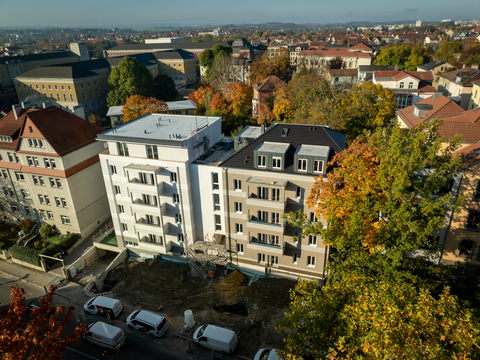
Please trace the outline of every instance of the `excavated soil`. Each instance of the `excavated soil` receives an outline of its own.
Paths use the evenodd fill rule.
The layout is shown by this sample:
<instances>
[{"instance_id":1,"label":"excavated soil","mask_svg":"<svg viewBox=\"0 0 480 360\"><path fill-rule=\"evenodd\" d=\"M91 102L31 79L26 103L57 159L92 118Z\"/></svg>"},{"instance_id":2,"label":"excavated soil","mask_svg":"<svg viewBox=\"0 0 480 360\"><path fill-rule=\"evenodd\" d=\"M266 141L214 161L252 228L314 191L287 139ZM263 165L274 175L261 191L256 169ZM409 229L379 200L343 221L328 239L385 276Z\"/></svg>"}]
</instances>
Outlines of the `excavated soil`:
<instances>
[{"instance_id":1,"label":"excavated soil","mask_svg":"<svg viewBox=\"0 0 480 360\"><path fill-rule=\"evenodd\" d=\"M153 311L161 311L170 321L183 322L184 311L188 309L192 310L197 324L212 323L235 330L240 338L238 349L238 353L252 358L260 346L281 347L283 336L274 331L277 319L282 317L289 305L289 290L295 287L296 282L286 279L264 278L249 285L250 278L235 269L226 276L223 269L216 269L214 279L206 279L187 275L187 265L168 262L141 263L137 262L125 262L110 272L105 281L105 291L113 291L116 297L124 302L127 315L130 308L140 308Z\"/></svg>"}]
</instances>

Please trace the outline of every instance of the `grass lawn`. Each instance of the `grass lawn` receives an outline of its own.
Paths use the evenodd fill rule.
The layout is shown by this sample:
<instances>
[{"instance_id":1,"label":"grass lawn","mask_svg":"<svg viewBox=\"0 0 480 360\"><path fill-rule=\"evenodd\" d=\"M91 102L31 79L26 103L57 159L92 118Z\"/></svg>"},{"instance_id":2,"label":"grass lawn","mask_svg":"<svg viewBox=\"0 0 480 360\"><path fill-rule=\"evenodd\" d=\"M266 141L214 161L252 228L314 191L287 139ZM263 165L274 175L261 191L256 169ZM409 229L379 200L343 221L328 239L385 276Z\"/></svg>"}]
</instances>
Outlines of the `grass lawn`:
<instances>
[{"instance_id":1,"label":"grass lawn","mask_svg":"<svg viewBox=\"0 0 480 360\"><path fill-rule=\"evenodd\" d=\"M114 246L118 246L118 245L115 233L113 230L111 233L102 240L101 239L100 243L109 245Z\"/></svg>"}]
</instances>

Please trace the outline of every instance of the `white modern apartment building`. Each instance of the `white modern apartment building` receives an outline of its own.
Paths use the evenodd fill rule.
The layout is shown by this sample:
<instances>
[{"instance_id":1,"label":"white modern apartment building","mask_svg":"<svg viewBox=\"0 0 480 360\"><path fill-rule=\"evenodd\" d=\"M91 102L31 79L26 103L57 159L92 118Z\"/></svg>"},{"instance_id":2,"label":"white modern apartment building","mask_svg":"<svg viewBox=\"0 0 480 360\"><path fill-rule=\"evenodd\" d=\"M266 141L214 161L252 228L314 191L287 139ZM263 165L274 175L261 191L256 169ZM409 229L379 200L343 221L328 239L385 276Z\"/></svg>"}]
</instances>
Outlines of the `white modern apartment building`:
<instances>
[{"instance_id":1,"label":"white modern apartment building","mask_svg":"<svg viewBox=\"0 0 480 360\"><path fill-rule=\"evenodd\" d=\"M209 169L200 169L198 164L192 167L193 161L206 155L209 149L223 138L221 130L221 118L166 114L149 114L97 135L97 140L107 143L107 149L99 155L111 213L119 248L128 248L140 254L172 254L183 255L188 241L203 240L203 231L197 229L204 227L206 232L215 232L215 220L214 211L202 212L202 204L198 202L198 192L213 205L212 191L205 191L210 186L197 181L200 173L202 179L214 179Z\"/></svg>"}]
</instances>

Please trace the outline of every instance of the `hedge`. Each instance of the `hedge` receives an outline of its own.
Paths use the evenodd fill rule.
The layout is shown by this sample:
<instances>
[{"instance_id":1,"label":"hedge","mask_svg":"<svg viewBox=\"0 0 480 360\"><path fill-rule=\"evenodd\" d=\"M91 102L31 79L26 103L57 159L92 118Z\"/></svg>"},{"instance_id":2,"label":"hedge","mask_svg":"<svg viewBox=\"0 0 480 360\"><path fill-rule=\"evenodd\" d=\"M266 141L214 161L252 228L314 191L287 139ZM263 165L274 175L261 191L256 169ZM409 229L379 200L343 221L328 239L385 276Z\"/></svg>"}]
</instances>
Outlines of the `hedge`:
<instances>
[{"instance_id":1,"label":"hedge","mask_svg":"<svg viewBox=\"0 0 480 360\"><path fill-rule=\"evenodd\" d=\"M9 251L12 257L18 260L33 264L33 265L40 266L39 254L49 256L51 256L59 252L60 249L66 250L72 246L76 241L78 237L76 233L71 233L65 236L58 236L59 240L52 243L44 249L37 250L30 248L17 245L16 244L9 248Z\"/></svg>"},{"instance_id":2,"label":"hedge","mask_svg":"<svg viewBox=\"0 0 480 360\"><path fill-rule=\"evenodd\" d=\"M8 250L12 257L18 260L35 265L36 266L40 266L40 262L38 254L38 251L34 249L25 247L16 244L12 246L8 249Z\"/></svg>"},{"instance_id":3,"label":"hedge","mask_svg":"<svg viewBox=\"0 0 480 360\"><path fill-rule=\"evenodd\" d=\"M6 244L0 241L0 249L2 249L5 245Z\"/></svg>"}]
</instances>

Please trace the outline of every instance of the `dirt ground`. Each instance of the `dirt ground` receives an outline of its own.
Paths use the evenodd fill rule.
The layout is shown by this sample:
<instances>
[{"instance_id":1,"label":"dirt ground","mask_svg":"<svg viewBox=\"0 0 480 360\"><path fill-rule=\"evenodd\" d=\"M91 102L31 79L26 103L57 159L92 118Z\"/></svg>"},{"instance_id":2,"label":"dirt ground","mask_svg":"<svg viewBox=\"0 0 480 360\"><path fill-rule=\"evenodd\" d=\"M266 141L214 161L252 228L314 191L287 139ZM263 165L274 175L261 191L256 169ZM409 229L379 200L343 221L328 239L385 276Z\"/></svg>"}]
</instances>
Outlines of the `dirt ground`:
<instances>
[{"instance_id":1,"label":"dirt ground","mask_svg":"<svg viewBox=\"0 0 480 360\"><path fill-rule=\"evenodd\" d=\"M225 268L217 268L214 279L205 279L187 274L187 265L168 262L143 263L137 262L125 262L110 272L105 282L106 287L104 291L113 291L116 297L124 302L126 313L139 308L163 313L171 321L184 326L184 311L188 309L192 310L197 326L201 324L213 324L229 328L235 331L239 337L238 354L252 358L257 350L263 346L282 348L283 335L274 331L277 319L281 318L289 305L289 291L297 284L292 280L265 277L249 285L250 279L236 269L225 277Z\"/></svg>"}]
</instances>

